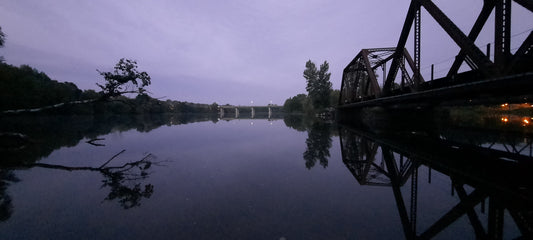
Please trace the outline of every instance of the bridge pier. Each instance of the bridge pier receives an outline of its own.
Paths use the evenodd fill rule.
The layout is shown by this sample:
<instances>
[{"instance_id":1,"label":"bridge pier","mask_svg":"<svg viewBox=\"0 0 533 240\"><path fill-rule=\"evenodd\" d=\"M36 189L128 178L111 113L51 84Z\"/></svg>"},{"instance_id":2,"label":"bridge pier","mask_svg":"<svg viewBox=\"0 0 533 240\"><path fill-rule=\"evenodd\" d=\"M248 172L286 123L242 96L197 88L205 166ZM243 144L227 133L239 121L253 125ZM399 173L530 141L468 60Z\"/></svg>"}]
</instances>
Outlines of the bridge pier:
<instances>
[{"instance_id":1,"label":"bridge pier","mask_svg":"<svg viewBox=\"0 0 533 240\"><path fill-rule=\"evenodd\" d=\"M220 118L223 118L224 116L224 108L220 107L219 108L220 112L219 113Z\"/></svg>"},{"instance_id":2,"label":"bridge pier","mask_svg":"<svg viewBox=\"0 0 533 240\"><path fill-rule=\"evenodd\" d=\"M268 118L269 120L272 116L272 111L271 107L268 107Z\"/></svg>"},{"instance_id":3,"label":"bridge pier","mask_svg":"<svg viewBox=\"0 0 533 240\"><path fill-rule=\"evenodd\" d=\"M237 107L235 109L235 118L239 118L239 111Z\"/></svg>"},{"instance_id":4,"label":"bridge pier","mask_svg":"<svg viewBox=\"0 0 533 240\"><path fill-rule=\"evenodd\" d=\"M252 106L251 111L251 118L255 118L255 110Z\"/></svg>"}]
</instances>

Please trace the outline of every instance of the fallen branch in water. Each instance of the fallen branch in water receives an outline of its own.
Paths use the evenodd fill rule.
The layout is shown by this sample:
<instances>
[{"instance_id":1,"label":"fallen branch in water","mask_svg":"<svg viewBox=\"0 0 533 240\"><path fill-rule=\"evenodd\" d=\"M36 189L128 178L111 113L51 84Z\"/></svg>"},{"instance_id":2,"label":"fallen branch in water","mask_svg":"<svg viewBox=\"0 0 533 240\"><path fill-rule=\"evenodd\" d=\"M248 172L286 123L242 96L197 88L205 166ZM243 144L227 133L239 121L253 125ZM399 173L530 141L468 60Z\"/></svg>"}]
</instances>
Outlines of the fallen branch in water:
<instances>
[{"instance_id":1,"label":"fallen branch in water","mask_svg":"<svg viewBox=\"0 0 533 240\"><path fill-rule=\"evenodd\" d=\"M141 199L150 197L154 190L154 186L151 184L145 184L141 182L148 178L150 174L149 169L153 164L159 166L158 162L153 162L150 160L156 157L149 153L141 159L137 161L129 162L116 166L107 166L120 155L126 151L122 150L98 167L72 167L68 166L42 163L35 163L24 165L26 167L38 167L71 171L93 171L101 173L104 177L102 188L108 188L111 190L105 200L117 200L124 209L128 209L133 207L140 206Z\"/></svg>"},{"instance_id":2,"label":"fallen branch in water","mask_svg":"<svg viewBox=\"0 0 533 240\"><path fill-rule=\"evenodd\" d=\"M119 155L123 153L124 151L125 153L125 149L123 149L123 150L116 154L112 157L106 162L99 167L100 170L102 168L110 162Z\"/></svg>"},{"instance_id":3,"label":"fallen branch in water","mask_svg":"<svg viewBox=\"0 0 533 240\"><path fill-rule=\"evenodd\" d=\"M106 139L104 138L96 138L92 139L88 141L86 141L86 143L96 146L105 146L105 144L97 143L95 142L97 141L101 141Z\"/></svg>"},{"instance_id":4,"label":"fallen branch in water","mask_svg":"<svg viewBox=\"0 0 533 240\"><path fill-rule=\"evenodd\" d=\"M77 167L67 166L54 164L40 163L35 163L25 164L24 167L39 167L53 169L57 169L71 171L76 171L83 170L90 171L109 172L112 170L119 170L115 172L124 172L129 170L136 166L145 165L139 168L142 170L146 170L152 165L152 161L148 160L151 157L153 157L153 155L149 153L140 160L126 163L120 166L112 166L106 167L111 161L121 154L125 152L125 150L121 150L121 151L113 156L103 164L99 167L87 167L89 166Z\"/></svg>"},{"instance_id":5,"label":"fallen branch in water","mask_svg":"<svg viewBox=\"0 0 533 240\"><path fill-rule=\"evenodd\" d=\"M42 107L38 108L26 109L6 110L1 112L3 114L13 114L26 113L39 112L44 110L57 108L62 107L68 105L72 105L90 103L98 101L100 101L100 99L91 99L87 100L83 100L75 101L64 103L60 103L52 105Z\"/></svg>"}]
</instances>

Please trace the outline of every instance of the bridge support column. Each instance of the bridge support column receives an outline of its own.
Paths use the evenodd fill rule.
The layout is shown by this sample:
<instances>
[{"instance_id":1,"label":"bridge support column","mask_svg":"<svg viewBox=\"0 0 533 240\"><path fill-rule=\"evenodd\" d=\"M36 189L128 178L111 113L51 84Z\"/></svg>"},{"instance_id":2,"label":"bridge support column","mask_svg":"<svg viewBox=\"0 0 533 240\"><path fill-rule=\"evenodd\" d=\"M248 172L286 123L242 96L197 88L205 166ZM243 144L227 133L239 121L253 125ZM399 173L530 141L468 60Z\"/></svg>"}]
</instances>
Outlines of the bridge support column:
<instances>
[{"instance_id":1,"label":"bridge support column","mask_svg":"<svg viewBox=\"0 0 533 240\"><path fill-rule=\"evenodd\" d=\"M269 120L272 116L272 111L271 107L268 107L268 118Z\"/></svg>"},{"instance_id":2,"label":"bridge support column","mask_svg":"<svg viewBox=\"0 0 533 240\"><path fill-rule=\"evenodd\" d=\"M219 114L220 118L223 118L224 116L224 108L220 107L219 106L220 111Z\"/></svg>"},{"instance_id":3,"label":"bridge support column","mask_svg":"<svg viewBox=\"0 0 533 240\"><path fill-rule=\"evenodd\" d=\"M255 110L252 106L251 111L251 118L255 118Z\"/></svg>"},{"instance_id":4,"label":"bridge support column","mask_svg":"<svg viewBox=\"0 0 533 240\"><path fill-rule=\"evenodd\" d=\"M237 107L235 109L235 118L239 118L239 111Z\"/></svg>"}]
</instances>

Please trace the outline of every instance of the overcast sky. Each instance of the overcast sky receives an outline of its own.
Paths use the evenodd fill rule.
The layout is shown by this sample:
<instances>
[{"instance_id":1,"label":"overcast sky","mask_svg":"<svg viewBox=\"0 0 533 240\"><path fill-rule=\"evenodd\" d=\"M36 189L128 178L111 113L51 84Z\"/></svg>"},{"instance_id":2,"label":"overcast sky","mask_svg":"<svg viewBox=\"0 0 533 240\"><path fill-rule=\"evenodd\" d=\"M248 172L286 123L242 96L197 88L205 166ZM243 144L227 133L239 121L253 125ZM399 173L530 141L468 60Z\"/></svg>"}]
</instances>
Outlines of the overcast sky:
<instances>
[{"instance_id":1,"label":"overcast sky","mask_svg":"<svg viewBox=\"0 0 533 240\"><path fill-rule=\"evenodd\" d=\"M125 0L121 1L97 0L78 1L62 0L5 0L0 2L0 26L7 35L6 44L0 51L7 63L15 65L26 64L46 73L55 80L75 82L81 89L96 89L95 83L103 81L95 69L109 72L121 57L137 60L140 71L147 71L152 78L152 84L149 89L153 97L164 97L175 100L204 103L257 104L282 104L286 98L305 92L305 80L302 76L306 61L310 59L318 65L325 60L330 63L331 81L335 90L340 88L342 70L362 48L389 47L396 46L409 4L407 0L232 0L225 1L207 0L159 0L145 1ZM442 75L452 62L459 49L436 24L424 10L422 20L422 73L427 74L430 63L436 63L436 73ZM443 1L433 1L467 34L481 8L482 0ZM533 15L513 3L512 49L516 49L533 27ZM492 17L476 43L484 51L486 44L493 42L493 22ZM411 53L413 43L410 39L406 46Z\"/></svg>"}]
</instances>

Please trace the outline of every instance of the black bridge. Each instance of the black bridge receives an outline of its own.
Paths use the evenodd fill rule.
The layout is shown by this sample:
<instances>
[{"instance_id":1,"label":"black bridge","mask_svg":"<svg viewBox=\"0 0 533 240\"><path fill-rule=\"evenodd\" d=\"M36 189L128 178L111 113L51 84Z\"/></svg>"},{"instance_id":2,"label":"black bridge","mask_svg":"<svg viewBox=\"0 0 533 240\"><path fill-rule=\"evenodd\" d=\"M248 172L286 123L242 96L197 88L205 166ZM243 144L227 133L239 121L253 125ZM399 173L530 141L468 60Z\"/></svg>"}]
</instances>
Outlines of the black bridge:
<instances>
[{"instance_id":1,"label":"black bridge","mask_svg":"<svg viewBox=\"0 0 533 240\"><path fill-rule=\"evenodd\" d=\"M395 48L382 48L364 49L344 68L338 109L340 113L368 107L379 106L397 108L417 108L426 106L445 105L487 104L507 102L523 103L533 100L533 31L529 30L529 34L513 54L511 50L511 5L513 1L533 14L533 0L484 0L482 8L468 35L462 32L451 19L447 16L430 0L412 0L406 17L398 43ZM433 69L430 79L424 79L420 73L420 33L421 20L420 15L423 7L455 43L460 49L446 76L438 79L433 79ZM494 10L494 46L488 45L484 52L474 44L474 43ZM413 58L404 47L412 28L414 31L414 53ZM464 62L472 70L457 73ZM494 60L490 59L492 49Z\"/></svg>"}]
</instances>

